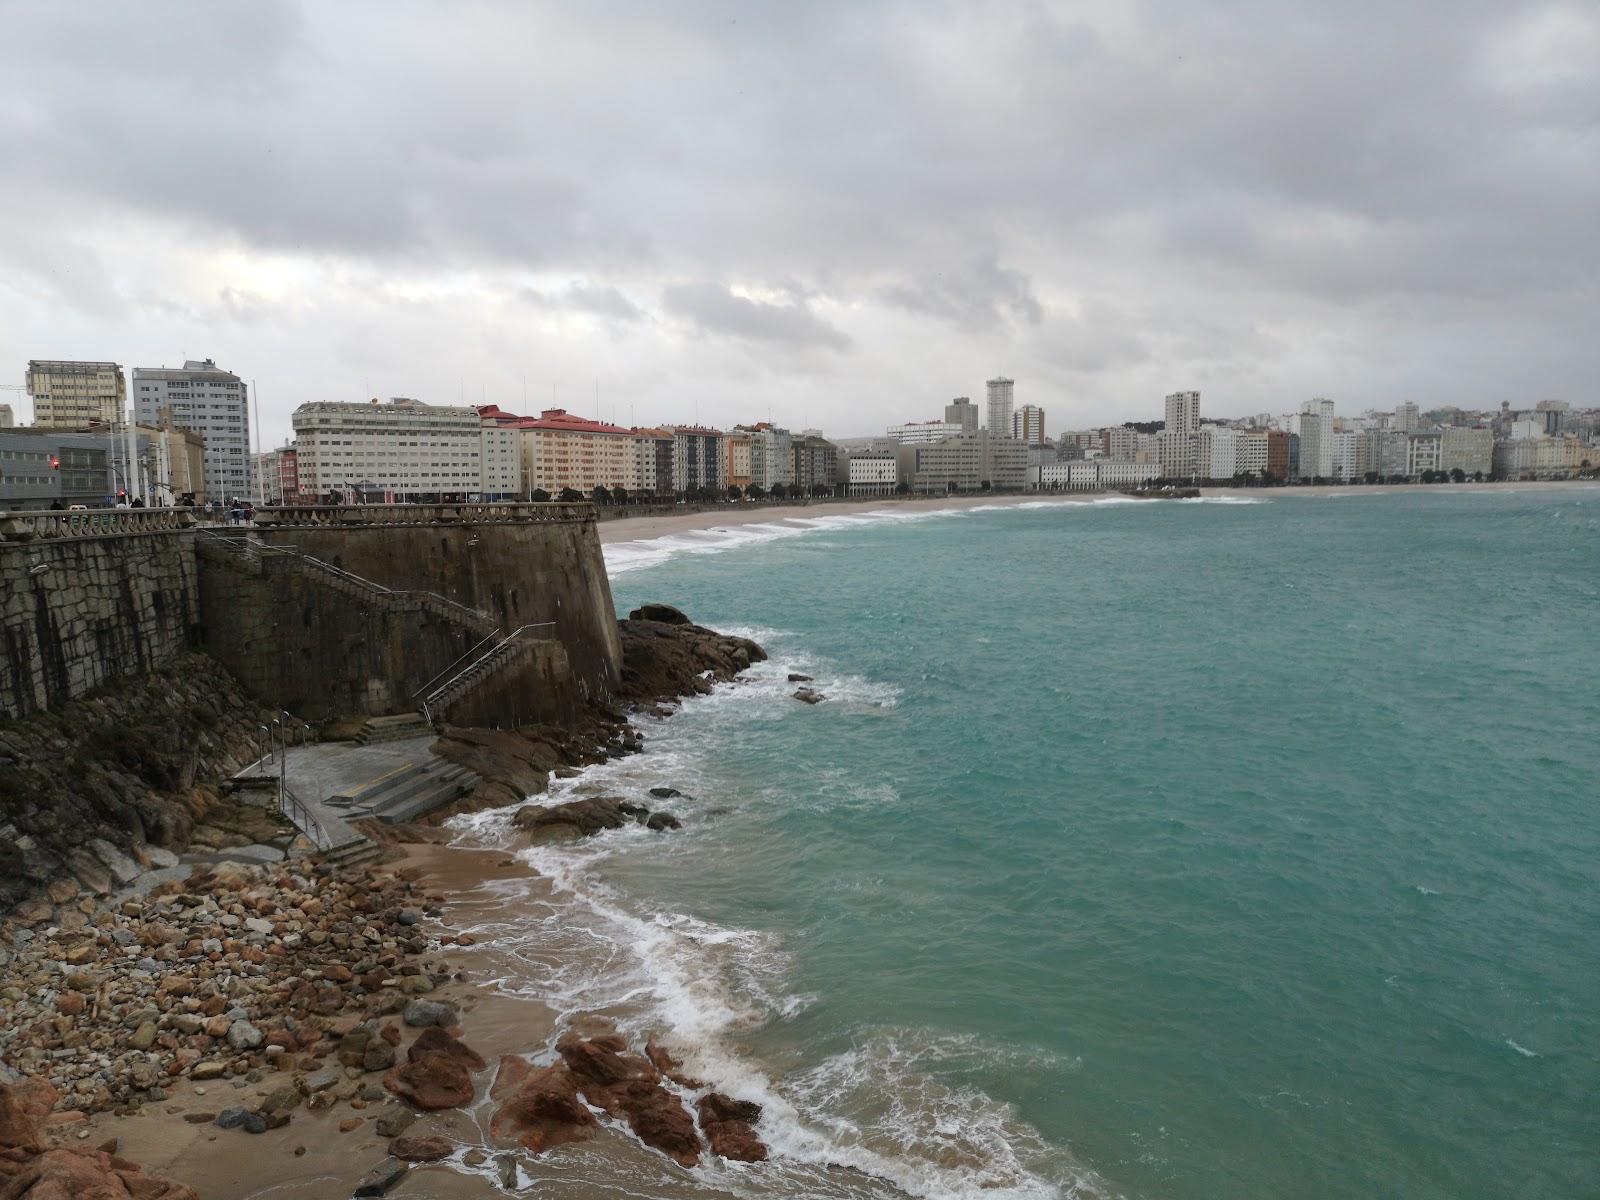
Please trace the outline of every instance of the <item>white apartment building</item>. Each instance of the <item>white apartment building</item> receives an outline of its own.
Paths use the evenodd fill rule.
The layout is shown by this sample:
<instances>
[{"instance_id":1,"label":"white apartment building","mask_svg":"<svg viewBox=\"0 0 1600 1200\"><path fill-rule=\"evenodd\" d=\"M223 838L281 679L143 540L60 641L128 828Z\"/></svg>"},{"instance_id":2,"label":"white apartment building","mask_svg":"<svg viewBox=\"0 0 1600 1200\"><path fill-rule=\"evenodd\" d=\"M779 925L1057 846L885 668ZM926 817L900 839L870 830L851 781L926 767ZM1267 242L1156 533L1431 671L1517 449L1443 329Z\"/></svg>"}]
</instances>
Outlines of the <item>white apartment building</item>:
<instances>
[{"instance_id":1,"label":"white apartment building","mask_svg":"<svg viewBox=\"0 0 1600 1200\"><path fill-rule=\"evenodd\" d=\"M1239 432L1230 428L1209 426L1201 429L1195 436L1197 440L1196 456L1197 462L1197 474L1205 478L1221 480L1230 479L1240 470L1238 463L1238 452L1241 439Z\"/></svg>"},{"instance_id":2,"label":"white apartment building","mask_svg":"<svg viewBox=\"0 0 1600 1200\"><path fill-rule=\"evenodd\" d=\"M1476 474L1487 475L1493 471L1493 431L1487 427L1449 426L1441 429L1440 469L1448 471L1460 470L1469 476Z\"/></svg>"},{"instance_id":3,"label":"white apartment building","mask_svg":"<svg viewBox=\"0 0 1600 1200\"><path fill-rule=\"evenodd\" d=\"M519 430L489 419L480 419L480 482L478 490L481 499L492 501L512 501L524 498L528 490L522 484L521 437Z\"/></svg>"},{"instance_id":4,"label":"white apartment building","mask_svg":"<svg viewBox=\"0 0 1600 1200\"><path fill-rule=\"evenodd\" d=\"M1392 428L1402 431L1409 431L1417 429L1420 424L1420 415L1419 406L1411 402L1405 402L1397 405L1395 410Z\"/></svg>"},{"instance_id":5,"label":"white apartment building","mask_svg":"<svg viewBox=\"0 0 1600 1200\"><path fill-rule=\"evenodd\" d=\"M58 360L29 360L25 379L27 393L33 399L34 427L74 430L85 428L92 422L120 426L126 423L126 388L122 367L117 363Z\"/></svg>"},{"instance_id":6,"label":"white apartment building","mask_svg":"<svg viewBox=\"0 0 1600 1200\"><path fill-rule=\"evenodd\" d=\"M987 429L991 437L1008 437L1013 427L1014 395L1014 380L1000 376L986 382L987 394Z\"/></svg>"},{"instance_id":7,"label":"white apartment building","mask_svg":"<svg viewBox=\"0 0 1600 1200\"><path fill-rule=\"evenodd\" d=\"M1127 460L1099 458L1093 459L1039 464L1031 478L1033 485L1046 490L1111 490L1137 488L1161 477L1162 469L1158 463L1139 463Z\"/></svg>"},{"instance_id":8,"label":"white apartment building","mask_svg":"<svg viewBox=\"0 0 1600 1200\"><path fill-rule=\"evenodd\" d=\"M131 375L136 419L139 425L154 428L169 420L173 427L201 434L204 443L203 464L206 495L225 502L235 498L264 499L256 493L250 458L251 441L248 387L237 375L218 368L212 359L186 361L181 369L135 367Z\"/></svg>"},{"instance_id":9,"label":"white apartment building","mask_svg":"<svg viewBox=\"0 0 1600 1200\"><path fill-rule=\"evenodd\" d=\"M8 404L0 404L0 429L8 429L13 428L15 423L12 407Z\"/></svg>"},{"instance_id":10,"label":"white apartment building","mask_svg":"<svg viewBox=\"0 0 1600 1200\"><path fill-rule=\"evenodd\" d=\"M1329 479L1333 478L1335 438L1333 417L1319 412L1306 411L1299 415L1300 436L1299 474L1301 478L1311 479L1320 478Z\"/></svg>"},{"instance_id":11,"label":"white apartment building","mask_svg":"<svg viewBox=\"0 0 1600 1200\"><path fill-rule=\"evenodd\" d=\"M397 398L385 403L314 402L302 405L292 414L301 491L312 495L378 493L402 502L479 494L482 483L483 424L476 408L430 405L411 399Z\"/></svg>"},{"instance_id":12,"label":"white apartment building","mask_svg":"<svg viewBox=\"0 0 1600 1200\"><path fill-rule=\"evenodd\" d=\"M850 495L892 495L900 481L897 455L891 452L868 451L850 456L848 463L848 489Z\"/></svg>"},{"instance_id":13,"label":"white apartment building","mask_svg":"<svg viewBox=\"0 0 1600 1200\"><path fill-rule=\"evenodd\" d=\"M1041 407L1029 404L1015 410L1011 428L1012 436L1032 446L1043 445L1045 438L1045 412Z\"/></svg>"},{"instance_id":14,"label":"white apartment building","mask_svg":"<svg viewBox=\"0 0 1600 1200\"><path fill-rule=\"evenodd\" d=\"M1170 433L1194 433L1199 431L1200 392L1196 391L1174 392L1165 397L1164 412L1164 431Z\"/></svg>"},{"instance_id":15,"label":"white apartment building","mask_svg":"<svg viewBox=\"0 0 1600 1200\"><path fill-rule=\"evenodd\" d=\"M1268 468L1268 454L1269 438L1266 429L1248 431L1238 438L1235 455L1235 464L1237 472L1246 475L1262 476Z\"/></svg>"},{"instance_id":16,"label":"white apartment building","mask_svg":"<svg viewBox=\"0 0 1600 1200\"><path fill-rule=\"evenodd\" d=\"M1333 434L1332 463L1332 477L1343 482L1359 481L1364 469L1364 434L1357 431L1343 431Z\"/></svg>"},{"instance_id":17,"label":"white apartment building","mask_svg":"<svg viewBox=\"0 0 1600 1200\"><path fill-rule=\"evenodd\" d=\"M889 439L899 445L930 445L961 434L965 431L962 424L936 420L921 422L911 422L889 427L886 432Z\"/></svg>"},{"instance_id":18,"label":"white apartment building","mask_svg":"<svg viewBox=\"0 0 1600 1200\"><path fill-rule=\"evenodd\" d=\"M723 435L718 430L695 426L668 427L673 437L673 463L672 486L676 492L685 492L707 487L727 487L723 473L725 455L721 444Z\"/></svg>"},{"instance_id":19,"label":"white apartment building","mask_svg":"<svg viewBox=\"0 0 1600 1200\"><path fill-rule=\"evenodd\" d=\"M751 483L769 491L777 484L788 485L794 483L792 437L789 430L763 422L752 425L735 427L752 434L751 453Z\"/></svg>"},{"instance_id":20,"label":"white apartment building","mask_svg":"<svg viewBox=\"0 0 1600 1200\"><path fill-rule=\"evenodd\" d=\"M1408 432L1407 439L1408 458L1407 465L1407 474L1414 478L1426 472L1440 470L1442 438L1438 431L1424 432Z\"/></svg>"}]
</instances>

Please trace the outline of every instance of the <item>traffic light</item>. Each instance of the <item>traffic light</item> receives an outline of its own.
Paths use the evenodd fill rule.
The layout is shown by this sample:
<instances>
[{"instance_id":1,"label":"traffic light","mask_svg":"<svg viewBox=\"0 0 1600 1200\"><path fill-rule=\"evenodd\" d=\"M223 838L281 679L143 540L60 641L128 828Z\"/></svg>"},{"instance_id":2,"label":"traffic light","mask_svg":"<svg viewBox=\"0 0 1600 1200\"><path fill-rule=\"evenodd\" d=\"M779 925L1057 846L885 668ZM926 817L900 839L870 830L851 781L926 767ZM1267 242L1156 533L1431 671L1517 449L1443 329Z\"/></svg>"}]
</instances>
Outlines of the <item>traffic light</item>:
<instances>
[{"instance_id":1,"label":"traffic light","mask_svg":"<svg viewBox=\"0 0 1600 1200\"><path fill-rule=\"evenodd\" d=\"M52 470L60 470L60 459L58 456L52 455L50 459L50 466Z\"/></svg>"}]
</instances>

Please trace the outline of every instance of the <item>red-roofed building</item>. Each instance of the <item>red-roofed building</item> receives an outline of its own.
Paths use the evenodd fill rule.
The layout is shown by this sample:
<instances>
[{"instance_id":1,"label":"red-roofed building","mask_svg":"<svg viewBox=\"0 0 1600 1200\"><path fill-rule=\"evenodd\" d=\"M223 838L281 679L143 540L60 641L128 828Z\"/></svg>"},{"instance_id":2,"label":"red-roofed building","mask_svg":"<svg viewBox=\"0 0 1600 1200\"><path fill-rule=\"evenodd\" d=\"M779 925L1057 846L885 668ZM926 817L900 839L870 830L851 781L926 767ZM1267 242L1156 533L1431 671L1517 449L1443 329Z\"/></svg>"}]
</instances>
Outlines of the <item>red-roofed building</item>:
<instances>
[{"instance_id":1,"label":"red-roofed building","mask_svg":"<svg viewBox=\"0 0 1600 1200\"><path fill-rule=\"evenodd\" d=\"M521 435L522 483L528 491L541 489L555 496L564 488L572 488L587 495L598 485L609 489L637 487L637 471L633 430L571 414L562 409L547 409L536 418L510 418ZM499 422L510 414L483 414L486 420Z\"/></svg>"}]
</instances>

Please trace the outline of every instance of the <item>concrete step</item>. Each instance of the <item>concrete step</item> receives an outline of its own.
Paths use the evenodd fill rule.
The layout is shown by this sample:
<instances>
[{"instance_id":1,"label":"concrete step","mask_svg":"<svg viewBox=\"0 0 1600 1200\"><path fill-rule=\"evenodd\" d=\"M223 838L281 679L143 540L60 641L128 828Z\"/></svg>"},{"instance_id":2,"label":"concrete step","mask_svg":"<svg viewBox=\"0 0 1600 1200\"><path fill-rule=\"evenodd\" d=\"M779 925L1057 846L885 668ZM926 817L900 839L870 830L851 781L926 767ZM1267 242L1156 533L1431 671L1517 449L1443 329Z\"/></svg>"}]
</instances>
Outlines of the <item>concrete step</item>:
<instances>
[{"instance_id":1,"label":"concrete step","mask_svg":"<svg viewBox=\"0 0 1600 1200\"><path fill-rule=\"evenodd\" d=\"M397 740L430 736L434 731L430 722L419 713L408 713L391 717L371 718L365 723L356 740L359 744L368 745Z\"/></svg>"},{"instance_id":2,"label":"concrete step","mask_svg":"<svg viewBox=\"0 0 1600 1200\"><path fill-rule=\"evenodd\" d=\"M426 772L432 759L425 757L396 768L355 788L341 791L329 796L326 802L329 806L346 809L364 807L385 793Z\"/></svg>"},{"instance_id":3,"label":"concrete step","mask_svg":"<svg viewBox=\"0 0 1600 1200\"><path fill-rule=\"evenodd\" d=\"M382 849L379 845L364 837L359 838L328 850L318 856L322 861L345 867L359 866L373 861L381 856Z\"/></svg>"},{"instance_id":4,"label":"concrete step","mask_svg":"<svg viewBox=\"0 0 1600 1200\"><path fill-rule=\"evenodd\" d=\"M434 810L470 792L477 784L478 778L473 772L453 764L441 763L440 768L426 773L373 803L370 812L389 825L410 820Z\"/></svg>"}]
</instances>

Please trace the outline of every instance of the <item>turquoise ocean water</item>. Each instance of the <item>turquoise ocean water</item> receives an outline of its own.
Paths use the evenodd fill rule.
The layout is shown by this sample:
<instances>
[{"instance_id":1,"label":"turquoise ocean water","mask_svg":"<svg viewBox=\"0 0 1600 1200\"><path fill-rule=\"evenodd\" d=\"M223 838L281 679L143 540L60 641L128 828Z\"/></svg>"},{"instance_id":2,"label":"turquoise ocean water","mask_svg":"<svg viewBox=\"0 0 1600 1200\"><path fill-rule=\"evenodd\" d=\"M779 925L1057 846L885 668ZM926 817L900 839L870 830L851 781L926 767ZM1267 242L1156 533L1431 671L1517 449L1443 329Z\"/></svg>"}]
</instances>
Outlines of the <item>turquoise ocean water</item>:
<instances>
[{"instance_id":1,"label":"turquoise ocean water","mask_svg":"<svg viewBox=\"0 0 1600 1200\"><path fill-rule=\"evenodd\" d=\"M1422 492L1229 502L1054 504L920 516L829 517L608 547L619 610L655 599L762 641L773 662L647 729L650 751L562 785L563 791L682 788L680 835L627 833L532 857L585 915L568 935L605 948L604 965L549 986L557 1006L611 1008L642 1028L666 1028L698 1071L765 1100L773 1164L706 1177L716 1195L1128 1196L1131 1200L1577 1197L1594 1194L1600 1175L1600 490L1434 495ZM830 700L812 709L790 699L789 670L813 675Z\"/></svg>"}]
</instances>

